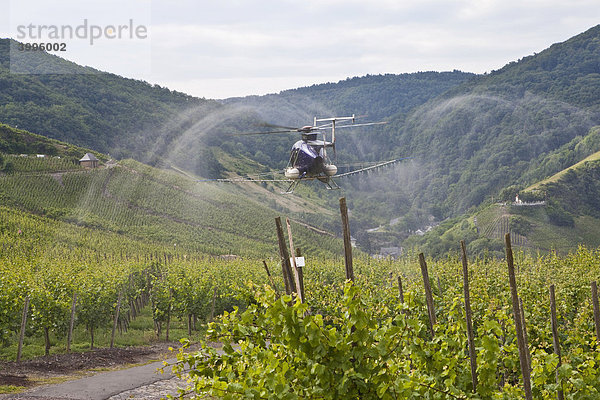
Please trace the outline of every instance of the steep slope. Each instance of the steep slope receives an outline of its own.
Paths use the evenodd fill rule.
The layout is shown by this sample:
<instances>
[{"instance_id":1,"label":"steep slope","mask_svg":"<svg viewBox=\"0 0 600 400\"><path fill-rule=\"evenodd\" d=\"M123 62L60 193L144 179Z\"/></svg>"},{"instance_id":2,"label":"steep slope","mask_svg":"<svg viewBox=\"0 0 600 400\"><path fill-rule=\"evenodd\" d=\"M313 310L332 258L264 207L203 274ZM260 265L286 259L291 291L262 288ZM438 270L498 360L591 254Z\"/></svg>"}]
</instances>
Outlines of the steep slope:
<instances>
[{"instance_id":1,"label":"steep slope","mask_svg":"<svg viewBox=\"0 0 600 400\"><path fill-rule=\"evenodd\" d=\"M251 110L259 115L265 121L276 124L299 127L312 123L315 116L320 117L358 115L358 122L389 120L394 115L404 115L424 103L474 77L474 73L452 72L423 72L408 74L369 75L362 77L349 78L340 82L315 85L263 96L252 96L223 100L228 105ZM340 144L337 149L341 162L366 161L380 161L386 152L383 144L389 137L381 139L382 129L363 129L353 132L340 132ZM296 138L254 137L250 140L236 139L247 147L250 154L266 148L276 149L275 154L266 158L269 165L274 168L287 160L290 141Z\"/></svg>"},{"instance_id":2,"label":"steep slope","mask_svg":"<svg viewBox=\"0 0 600 400\"><path fill-rule=\"evenodd\" d=\"M556 44L540 53L510 64L488 75L478 77L425 104L406 118L396 118L387 129L396 132L397 147L416 157L421 167L418 174L413 177L411 188L417 204L426 209L441 205L440 216L454 215L480 203L510 184L524 183L521 178L526 177L532 183L545 177L531 173L543 159L577 137L585 137L593 126L600 124L600 26L595 27L561 44ZM565 167L553 170L550 166L549 170L536 172L550 175Z\"/></svg>"},{"instance_id":3,"label":"steep slope","mask_svg":"<svg viewBox=\"0 0 600 400\"><path fill-rule=\"evenodd\" d=\"M594 247L600 246L600 151L572 166L526 189L519 192L520 199L518 203L510 203L508 215L510 231L524 238L523 246L533 249L547 251L553 249L563 252L573 250L579 245Z\"/></svg>"},{"instance_id":4,"label":"steep slope","mask_svg":"<svg viewBox=\"0 0 600 400\"><path fill-rule=\"evenodd\" d=\"M575 250L578 246L582 245L592 248L600 246L600 151L548 178L536 183L525 189L514 186L507 187L502 192L498 202L488 202L469 214L445 221L431 231L420 237L415 236L406 241L406 245L431 252L438 255L457 249L459 240L466 240L470 254L482 256L486 254L502 257L504 235L510 232L513 245L532 252L546 252L554 250L564 253Z\"/></svg>"},{"instance_id":5,"label":"steep slope","mask_svg":"<svg viewBox=\"0 0 600 400\"><path fill-rule=\"evenodd\" d=\"M163 155L184 130L221 107L217 102L200 99L141 81L125 78L78 65L45 52L32 52L27 54L29 63L56 65L69 73L55 74L36 74L10 73L10 46L17 47L17 42L7 39L0 39L0 122L14 126L52 138L87 147L121 158L132 156L142 161L152 161L156 155Z\"/></svg>"},{"instance_id":6,"label":"steep slope","mask_svg":"<svg viewBox=\"0 0 600 400\"><path fill-rule=\"evenodd\" d=\"M75 162L81 158L84 153L91 152L102 159L107 159L101 154L88 149L72 145L29 132L21 129L16 129L4 124L0 123L0 153L9 154L21 154L34 155L38 154L61 158L71 162Z\"/></svg>"},{"instance_id":7,"label":"steep slope","mask_svg":"<svg viewBox=\"0 0 600 400\"><path fill-rule=\"evenodd\" d=\"M568 171L576 169L588 162L600 159L600 152L594 150L600 148L600 126L592 129L589 134L584 137L578 137L555 152L550 154L544 158L537 169L543 171L549 169L548 165L553 166L562 166L564 169L555 174L532 185L522 190L525 192L530 192L540 188L543 185L556 181L565 175ZM536 171L536 176L544 174Z\"/></svg>"},{"instance_id":8,"label":"steep slope","mask_svg":"<svg viewBox=\"0 0 600 400\"><path fill-rule=\"evenodd\" d=\"M100 168L88 169L74 164L68 153L82 150L54 140L12 129L4 125L0 127L0 132L12 133L12 146L21 150L62 149L64 158L57 159L58 155L42 157L0 153L4 162L12 164L10 170L0 168L0 197L4 206L65 223L89 228L101 235L105 233L121 235L124 241L148 242L164 246L174 246L186 250L209 255L232 254L257 257L275 256L277 252L274 218L279 214L270 205L292 218L296 245L302 248L306 255L341 254L341 243L334 234L309 225L310 219L335 219L334 214L316 207L293 209L293 203L281 204L269 201L274 195L267 189L255 196L263 201L252 200L243 189L199 183L194 179L175 172L156 169L132 160L101 163ZM99 155L100 159L107 160L107 156ZM33 137L37 142L27 144ZM319 216L304 215L311 212Z\"/></svg>"}]
</instances>

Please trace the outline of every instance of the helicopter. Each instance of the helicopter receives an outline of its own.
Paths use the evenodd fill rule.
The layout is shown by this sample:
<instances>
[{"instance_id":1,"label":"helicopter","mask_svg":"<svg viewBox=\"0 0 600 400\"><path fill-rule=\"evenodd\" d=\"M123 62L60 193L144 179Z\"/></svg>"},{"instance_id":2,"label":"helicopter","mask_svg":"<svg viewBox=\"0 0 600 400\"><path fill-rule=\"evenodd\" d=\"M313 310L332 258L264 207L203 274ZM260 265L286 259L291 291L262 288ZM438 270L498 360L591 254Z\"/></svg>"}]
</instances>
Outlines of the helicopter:
<instances>
[{"instance_id":1,"label":"helicopter","mask_svg":"<svg viewBox=\"0 0 600 400\"><path fill-rule=\"evenodd\" d=\"M334 179L357 174L390 165L407 158L396 159L378 163L343 173L338 175L338 167L332 162L331 152L335 160L336 138L336 129L387 124L384 122L354 123L357 117L354 115L347 117L314 118L313 125L308 125L298 128L269 124L265 126L282 129L263 132L251 132L236 134L234 136L291 133L300 133L301 138L293 144L287 166L283 171L284 178L266 179L246 177L247 178L215 179L210 180L218 182L285 182L290 184L283 193L291 194L302 181L317 180L325 184L327 189L340 189Z\"/></svg>"}]
</instances>

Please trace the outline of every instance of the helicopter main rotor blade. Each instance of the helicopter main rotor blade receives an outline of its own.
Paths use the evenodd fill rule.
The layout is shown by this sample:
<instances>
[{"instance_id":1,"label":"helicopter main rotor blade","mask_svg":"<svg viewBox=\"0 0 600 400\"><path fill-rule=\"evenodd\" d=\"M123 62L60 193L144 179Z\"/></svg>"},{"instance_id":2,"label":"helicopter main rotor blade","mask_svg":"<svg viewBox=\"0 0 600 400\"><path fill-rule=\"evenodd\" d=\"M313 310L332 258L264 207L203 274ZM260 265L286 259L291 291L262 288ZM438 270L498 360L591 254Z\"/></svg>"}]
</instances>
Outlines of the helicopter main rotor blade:
<instances>
[{"instance_id":1,"label":"helicopter main rotor blade","mask_svg":"<svg viewBox=\"0 0 600 400\"><path fill-rule=\"evenodd\" d=\"M283 129L296 130L300 128L280 125L267 123L263 123L259 125L262 126L270 128L279 128Z\"/></svg>"},{"instance_id":2,"label":"helicopter main rotor blade","mask_svg":"<svg viewBox=\"0 0 600 400\"><path fill-rule=\"evenodd\" d=\"M257 135L275 134L286 133L309 133L321 130L327 129L323 127L315 127L307 126L309 127L295 128L291 128L283 127L287 129L281 130L270 131L262 132L249 132L229 134L232 136Z\"/></svg>"},{"instance_id":3,"label":"helicopter main rotor blade","mask_svg":"<svg viewBox=\"0 0 600 400\"><path fill-rule=\"evenodd\" d=\"M296 133L299 131L295 128L291 129L281 130L274 131L258 132L250 132L238 133L230 134L230 136L234 136L255 135L263 135L270 134L291 133Z\"/></svg>"}]
</instances>

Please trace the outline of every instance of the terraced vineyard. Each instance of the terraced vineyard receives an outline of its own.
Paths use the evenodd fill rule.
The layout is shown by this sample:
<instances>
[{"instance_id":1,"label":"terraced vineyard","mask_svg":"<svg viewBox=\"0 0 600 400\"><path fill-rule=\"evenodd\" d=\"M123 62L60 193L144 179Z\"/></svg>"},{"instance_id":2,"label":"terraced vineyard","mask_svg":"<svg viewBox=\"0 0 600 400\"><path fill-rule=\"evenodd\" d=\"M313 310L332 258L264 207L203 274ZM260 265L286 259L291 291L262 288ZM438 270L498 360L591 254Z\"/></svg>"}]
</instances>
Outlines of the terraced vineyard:
<instances>
[{"instance_id":1,"label":"terraced vineyard","mask_svg":"<svg viewBox=\"0 0 600 400\"><path fill-rule=\"evenodd\" d=\"M410 254L398 261L369 259L356 256L354 284L345 281L341 241L305 222L293 223L294 241L308 259L304 270L305 304L284 294L273 220L275 211L215 185L201 185L188 177L127 161L90 171L74 166L63 169L35 160L33 167L0 175L0 295L0 354L9 359L17 357L21 333L26 347L41 342L42 353L63 352L71 345L71 327L86 334L85 346L93 347L100 335L124 338L139 314L151 315L151 340L167 338L172 325L183 326L190 337L196 337L206 321L218 318L209 328L207 340L224 342L224 355L205 348L203 358L181 352L179 366L192 366L192 392L227 398L346 398L517 399L524 395L505 261L480 259L469 265L477 368L477 385L472 379L464 318L460 259L454 256L430 265L435 321L430 325L417 257ZM517 253L517 278L527 336L532 390L535 398L553 399L561 389L567 399L600 397L600 346L594 324L591 283L600 280L600 251L581 248L577 253L562 257L553 254L536 258ZM555 285L561 358L554 354L548 291L551 285ZM480 222L502 228L503 215L489 215ZM274 277L269 280L261 260L265 259ZM403 289L399 295L397 277L401 278Z\"/></svg>"},{"instance_id":2,"label":"terraced vineyard","mask_svg":"<svg viewBox=\"0 0 600 400\"><path fill-rule=\"evenodd\" d=\"M0 192L6 205L39 215L74 224L99 229L99 234L108 231L170 246L182 246L190 251L213 255L228 254L261 256L270 254L276 248L273 220L277 214L272 210L248 198L238 191L228 191L212 184L200 184L189 178L147 167L134 161L126 161L107 168L87 170L74 166L72 171L55 170L54 163L46 164L46 171L37 166L37 172L6 174L0 177ZM299 244L315 254L331 254L340 250L340 242L327 233L319 233L319 229L306 229L306 222L294 226L298 231Z\"/></svg>"},{"instance_id":3,"label":"terraced vineyard","mask_svg":"<svg viewBox=\"0 0 600 400\"><path fill-rule=\"evenodd\" d=\"M168 318L178 318L191 329L191 321L203 321L240 302L229 296L231 284L241 285L254 276L265 278L259 257L276 256L275 211L241 195L239 189L229 190L209 184L200 184L188 177L172 172L158 170L133 161L106 164L99 169L84 169L70 161L60 158L4 155L12 167L0 174L0 310L0 353L9 358L15 357L23 310L27 299L25 344L42 339L46 352L64 351L73 302L76 308L75 330L87 330L88 347L98 340L98 333L110 328L120 299L120 316L117 320L119 331L125 331L142 309L149 309L154 325L147 327L156 336L164 338ZM311 258L330 257L341 249L341 242L331 233L315 228L303 221L292 224L297 236L297 242ZM250 262L252 270L226 274L222 270L225 263L249 265L243 258L258 260ZM26 354L40 354L38 347ZM207 295L210 304L203 303Z\"/></svg>"},{"instance_id":4,"label":"terraced vineyard","mask_svg":"<svg viewBox=\"0 0 600 400\"><path fill-rule=\"evenodd\" d=\"M511 237L512 243L518 246L527 246L527 239L526 237L515 232L511 232L510 225L510 221L511 215L509 210L509 206L503 205L493 205L477 215L478 227L480 229L479 233L483 236L492 239L502 239L506 233L511 233Z\"/></svg>"}]
</instances>

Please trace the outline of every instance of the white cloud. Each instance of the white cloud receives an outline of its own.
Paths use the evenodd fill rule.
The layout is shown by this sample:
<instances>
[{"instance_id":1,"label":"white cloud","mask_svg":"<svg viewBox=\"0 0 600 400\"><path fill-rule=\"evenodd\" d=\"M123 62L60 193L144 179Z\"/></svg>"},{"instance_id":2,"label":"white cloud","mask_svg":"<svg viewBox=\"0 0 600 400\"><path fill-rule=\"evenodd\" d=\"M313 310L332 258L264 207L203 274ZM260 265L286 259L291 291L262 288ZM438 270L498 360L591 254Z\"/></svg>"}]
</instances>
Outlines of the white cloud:
<instances>
[{"instance_id":1,"label":"white cloud","mask_svg":"<svg viewBox=\"0 0 600 400\"><path fill-rule=\"evenodd\" d=\"M308 84L367 74L459 69L474 72L490 71L580 33L598 23L600 11L596 0L576 0L568 2L552 0L427 0L417 2L389 0L224 0L219 2L186 0L155 0L146 9L152 12L150 44L152 52L151 71L136 64L136 49L128 49L131 53L107 62L106 54L80 54L86 64L103 67L116 73L164 85L199 96L220 98L230 96L271 92ZM119 15L131 14L148 2L122 1L127 5ZM83 17L82 5L74 0L63 0L62 4L72 4L71 17ZM38 0L12 0L28 2L28 8L46 4ZM43 6L48 18L52 17L52 8ZM70 58L77 62L77 53Z\"/></svg>"},{"instance_id":2,"label":"white cloud","mask_svg":"<svg viewBox=\"0 0 600 400\"><path fill-rule=\"evenodd\" d=\"M252 94L253 95L260 95L272 93L277 93L287 88L293 88L307 86L320 83L336 82L347 77L341 75L336 77L326 76L296 76L262 77L222 78L174 80L165 81L163 85L175 90L187 93L205 93L201 97L216 99L221 99L240 96L240 87L243 87L245 91L242 95Z\"/></svg>"}]
</instances>

